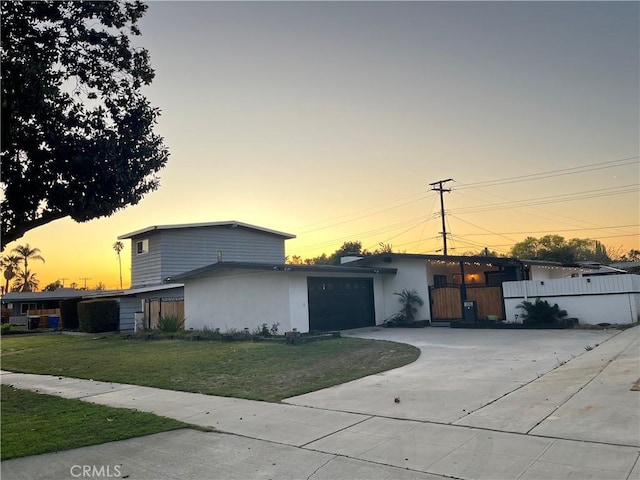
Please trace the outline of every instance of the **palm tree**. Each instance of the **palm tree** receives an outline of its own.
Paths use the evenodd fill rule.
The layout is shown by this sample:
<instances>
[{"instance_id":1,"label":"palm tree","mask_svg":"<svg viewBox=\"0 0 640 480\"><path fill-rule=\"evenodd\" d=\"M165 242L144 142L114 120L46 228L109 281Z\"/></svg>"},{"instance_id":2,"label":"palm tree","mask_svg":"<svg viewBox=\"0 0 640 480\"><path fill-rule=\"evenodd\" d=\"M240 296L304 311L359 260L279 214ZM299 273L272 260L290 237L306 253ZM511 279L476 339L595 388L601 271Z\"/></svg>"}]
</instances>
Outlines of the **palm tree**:
<instances>
[{"instance_id":1,"label":"palm tree","mask_svg":"<svg viewBox=\"0 0 640 480\"><path fill-rule=\"evenodd\" d=\"M417 292L414 290L403 289L401 292L397 292L394 294L399 296L399 301L402 306L398 316L402 317L402 321L409 322L413 322L415 319L415 315L418 310L417 306L423 306L424 302Z\"/></svg>"},{"instance_id":2,"label":"palm tree","mask_svg":"<svg viewBox=\"0 0 640 480\"><path fill-rule=\"evenodd\" d=\"M26 270L19 272L15 279L13 287L14 291L27 292L31 292L38 289L39 282L36 278L36 274Z\"/></svg>"},{"instance_id":3,"label":"palm tree","mask_svg":"<svg viewBox=\"0 0 640 480\"><path fill-rule=\"evenodd\" d=\"M15 278L21 262L22 258L16 255L8 255L8 256L0 258L0 266L3 270L5 280L5 284L3 292L6 293L9 291L9 282Z\"/></svg>"},{"instance_id":4,"label":"palm tree","mask_svg":"<svg viewBox=\"0 0 640 480\"><path fill-rule=\"evenodd\" d=\"M24 265L23 272L20 272L18 280L14 284L14 289L16 284L22 285L20 291L32 291L32 276L36 288L38 282L35 278L35 274L31 274L28 268L28 263L29 259L38 260L45 262L45 259L40 254L40 248L31 248L28 243L25 245L19 245L11 251L17 253Z\"/></svg>"},{"instance_id":5,"label":"palm tree","mask_svg":"<svg viewBox=\"0 0 640 480\"><path fill-rule=\"evenodd\" d=\"M113 249L117 252L119 265L120 283L120 287L122 290L122 278L121 261L121 257L120 253L124 248L124 244L120 241L118 241L113 244Z\"/></svg>"}]
</instances>

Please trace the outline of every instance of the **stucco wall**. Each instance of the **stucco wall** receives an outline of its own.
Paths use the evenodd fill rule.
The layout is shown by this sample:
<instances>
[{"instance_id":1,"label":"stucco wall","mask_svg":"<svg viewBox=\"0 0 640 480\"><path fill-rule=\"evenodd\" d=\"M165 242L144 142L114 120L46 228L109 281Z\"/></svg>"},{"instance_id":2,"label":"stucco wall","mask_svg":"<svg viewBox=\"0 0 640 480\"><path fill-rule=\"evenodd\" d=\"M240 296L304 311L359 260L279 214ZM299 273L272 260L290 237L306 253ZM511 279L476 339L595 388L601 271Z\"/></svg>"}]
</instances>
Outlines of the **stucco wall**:
<instances>
[{"instance_id":1,"label":"stucco wall","mask_svg":"<svg viewBox=\"0 0 640 480\"><path fill-rule=\"evenodd\" d=\"M380 325L384 320L384 309L385 299L382 275L364 274L349 274L331 275L309 272L279 272L245 270L223 273L207 278L186 280L184 289L185 307L185 328L200 330L206 326L211 329L219 328L222 333L230 329L242 330L246 327L252 331L266 323L270 328L273 323L279 323L278 329L279 333L296 329L303 333L309 331L309 318L307 278L318 276L335 276L339 278L358 277L373 278L375 321ZM393 296L394 305L395 313L398 309L397 296Z\"/></svg>"},{"instance_id":2,"label":"stucco wall","mask_svg":"<svg viewBox=\"0 0 640 480\"><path fill-rule=\"evenodd\" d=\"M394 293L400 292L404 289L410 290L415 290L424 302L423 306L418 308L416 315L416 320L430 320L429 294L427 276L427 267L425 262L421 260L412 260L408 259L394 258L393 263L380 263L378 267L386 267L397 268L397 275L386 275L384 278L382 294L380 295L383 314L383 320L376 323L381 323L386 319L398 313L401 306L398 295Z\"/></svg>"},{"instance_id":3,"label":"stucco wall","mask_svg":"<svg viewBox=\"0 0 640 480\"><path fill-rule=\"evenodd\" d=\"M596 324L604 322L614 324L625 324L637 321L640 310L640 275L612 275L597 277L584 277L507 282L503 284L506 317L507 321L515 321L515 315L521 316L522 310L515 307L524 300L533 301L537 298L548 301L551 305L557 303L560 308L566 310L569 317L578 318L581 324Z\"/></svg>"},{"instance_id":4,"label":"stucco wall","mask_svg":"<svg viewBox=\"0 0 640 480\"><path fill-rule=\"evenodd\" d=\"M231 329L241 330L248 328L253 331L265 322L270 328L273 323L279 323L279 332L291 330L290 313L290 298L289 276L285 274L275 274L271 272L244 270L206 278L187 280L185 284L184 296L185 300L185 328L200 330L206 326L211 329L219 328L222 333Z\"/></svg>"}]
</instances>

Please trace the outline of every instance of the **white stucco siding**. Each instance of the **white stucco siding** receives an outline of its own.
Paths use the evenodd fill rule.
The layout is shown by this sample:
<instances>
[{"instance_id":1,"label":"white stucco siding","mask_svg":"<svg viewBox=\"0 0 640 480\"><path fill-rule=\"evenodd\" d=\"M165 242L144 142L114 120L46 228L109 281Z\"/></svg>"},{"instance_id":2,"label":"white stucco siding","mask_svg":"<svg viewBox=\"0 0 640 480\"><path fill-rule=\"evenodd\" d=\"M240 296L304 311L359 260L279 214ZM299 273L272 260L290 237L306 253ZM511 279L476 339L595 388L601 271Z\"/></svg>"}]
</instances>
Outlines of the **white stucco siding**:
<instances>
[{"instance_id":1,"label":"white stucco siding","mask_svg":"<svg viewBox=\"0 0 640 480\"><path fill-rule=\"evenodd\" d=\"M386 319L398 313L401 306L398 295L394 294L400 292L404 289L410 290L415 290L424 302L423 306L418 308L416 315L416 320L431 320L429 301L429 293L427 277L427 267L425 261L397 258L390 264L381 262L378 267L386 267L397 268L397 275L386 275L384 278L382 294L374 293L381 298L382 319L377 319L377 323L381 323Z\"/></svg>"},{"instance_id":2,"label":"white stucco siding","mask_svg":"<svg viewBox=\"0 0 640 480\"><path fill-rule=\"evenodd\" d=\"M222 333L231 329L241 330L248 328L253 331L265 323L270 327L275 323L279 323L279 332L291 330L290 311L290 291L288 275L280 273L244 270L205 278L195 279L185 281L185 327L200 330L206 326L211 329L219 328Z\"/></svg>"},{"instance_id":3,"label":"white stucco siding","mask_svg":"<svg viewBox=\"0 0 640 480\"><path fill-rule=\"evenodd\" d=\"M309 315L308 300L307 275L300 273L289 275L289 297L290 319L290 328L284 329L279 325L279 333L295 328L300 332L304 333L309 331Z\"/></svg>"}]
</instances>

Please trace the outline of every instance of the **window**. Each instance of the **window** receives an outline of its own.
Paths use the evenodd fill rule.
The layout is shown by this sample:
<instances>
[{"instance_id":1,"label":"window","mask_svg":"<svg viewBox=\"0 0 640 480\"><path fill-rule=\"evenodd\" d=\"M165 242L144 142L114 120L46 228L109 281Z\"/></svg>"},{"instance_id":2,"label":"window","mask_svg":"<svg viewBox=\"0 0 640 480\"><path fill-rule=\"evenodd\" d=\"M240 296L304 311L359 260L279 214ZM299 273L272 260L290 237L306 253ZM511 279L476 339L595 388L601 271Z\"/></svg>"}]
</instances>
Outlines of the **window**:
<instances>
[{"instance_id":1,"label":"window","mask_svg":"<svg viewBox=\"0 0 640 480\"><path fill-rule=\"evenodd\" d=\"M143 254L148 252L148 239L143 239L145 240L140 240L136 242L136 252L139 256L139 254Z\"/></svg>"},{"instance_id":2,"label":"window","mask_svg":"<svg viewBox=\"0 0 640 480\"><path fill-rule=\"evenodd\" d=\"M25 315L27 314L29 310L35 310L37 309L37 305L34 303L22 303L21 306L21 314Z\"/></svg>"},{"instance_id":3,"label":"window","mask_svg":"<svg viewBox=\"0 0 640 480\"><path fill-rule=\"evenodd\" d=\"M445 275L434 275L434 286L437 287L442 287L446 286L447 282L447 276Z\"/></svg>"}]
</instances>

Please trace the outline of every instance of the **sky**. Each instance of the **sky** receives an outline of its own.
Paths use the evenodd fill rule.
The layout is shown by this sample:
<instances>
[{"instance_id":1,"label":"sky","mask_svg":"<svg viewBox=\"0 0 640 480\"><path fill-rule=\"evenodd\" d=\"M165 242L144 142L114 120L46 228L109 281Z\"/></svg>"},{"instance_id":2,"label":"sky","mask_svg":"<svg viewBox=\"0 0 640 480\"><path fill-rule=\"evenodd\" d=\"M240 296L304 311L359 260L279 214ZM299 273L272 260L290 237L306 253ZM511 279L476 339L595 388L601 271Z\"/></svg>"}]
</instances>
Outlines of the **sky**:
<instances>
[{"instance_id":1,"label":"sky","mask_svg":"<svg viewBox=\"0 0 640 480\"><path fill-rule=\"evenodd\" d=\"M78 224L66 218L31 231L4 251L26 243L39 248L47 263L31 262L42 287L58 279L91 288L100 282L111 288L119 288L117 255L112 246L119 235L153 225L235 220L297 235L286 243L286 255L307 258L337 250L345 241L359 241L370 251L384 243L403 253L438 253L443 249L439 194L428 184L447 179L444 201L449 254L462 254L487 248L502 254L527 236L561 235L567 238L595 238L617 251L640 249L640 78L640 3L634 2L150 2L136 43L149 50L157 78L144 94L162 113L157 127L172 155L161 175L161 187L138 203L109 217ZM123 284L129 285L131 245L126 239L122 259Z\"/></svg>"}]
</instances>

